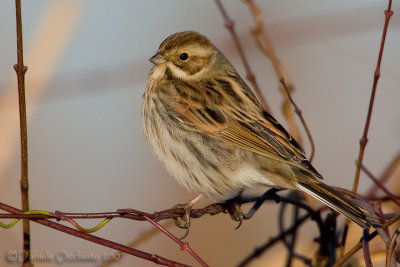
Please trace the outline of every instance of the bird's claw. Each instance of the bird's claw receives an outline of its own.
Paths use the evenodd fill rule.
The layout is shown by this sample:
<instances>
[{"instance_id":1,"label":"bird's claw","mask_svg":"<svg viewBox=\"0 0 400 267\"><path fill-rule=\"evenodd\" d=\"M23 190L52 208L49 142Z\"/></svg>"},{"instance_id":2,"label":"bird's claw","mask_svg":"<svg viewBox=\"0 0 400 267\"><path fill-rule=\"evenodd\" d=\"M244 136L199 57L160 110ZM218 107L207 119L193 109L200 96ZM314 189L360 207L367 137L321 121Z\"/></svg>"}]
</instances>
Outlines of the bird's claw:
<instances>
[{"instance_id":1,"label":"bird's claw","mask_svg":"<svg viewBox=\"0 0 400 267\"><path fill-rule=\"evenodd\" d=\"M234 198L227 201L226 202L227 211L232 219L235 221L238 221L239 223L235 228L235 230L239 228L242 224L244 217L244 215L240 207L239 201L240 197L240 194L239 196Z\"/></svg>"},{"instance_id":2,"label":"bird's claw","mask_svg":"<svg viewBox=\"0 0 400 267\"><path fill-rule=\"evenodd\" d=\"M174 222L176 226L182 229L184 229L186 230L185 234L179 239L183 239L186 238L189 233L190 227L190 218L191 210L193 205L186 203L184 204L178 204L173 207L173 208L178 209L183 209L185 210L185 214L184 215L180 217L174 218Z\"/></svg>"}]
</instances>

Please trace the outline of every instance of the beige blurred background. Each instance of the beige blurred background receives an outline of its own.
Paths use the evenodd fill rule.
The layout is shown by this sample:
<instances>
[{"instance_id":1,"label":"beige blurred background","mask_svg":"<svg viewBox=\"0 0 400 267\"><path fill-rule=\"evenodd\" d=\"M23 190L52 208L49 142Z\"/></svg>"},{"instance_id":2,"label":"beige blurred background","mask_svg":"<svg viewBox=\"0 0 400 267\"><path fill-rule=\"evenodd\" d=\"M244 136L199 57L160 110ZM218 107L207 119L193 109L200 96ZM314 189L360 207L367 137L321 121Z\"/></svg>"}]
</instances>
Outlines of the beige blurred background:
<instances>
[{"instance_id":1,"label":"beige blurred background","mask_svg":"<svg viewBox=\"0 0 400 267\"><path fill-rule=\"evenodd\" d=\"M140 111L142 98L151 64L148 60L155 52L160 42L174 32L191 29L207 35L227 56L244 77L244 70L214 1L166 1L160 0L124 1L22 0L22 10L25 64L28 68L26 80L28 123L29 171L31 209L71 212L90 212L113 211L119 208L133 208L150 212L162 210L187 201L193 197L175 182L155 159L145 144L140 127ZM292 77L296 90L293 97L301 108L317 145L314 165L329 184L350 189L368 104L387 3L383 1L364 0L340 1L259 1L264 15L264 20L278 55ZM13 1L0 1L0 201L20 208L19 127L16 76L12 67L16 62L15 8ZM186 241L210 266L233 266L276 233L278 205L269 202L251 219L235 230L236 224L227 215L207 216L192 221L192 228ZM395 13L390 24L365 160L365 165L378 176L400 148L400 56L400 2L395 1L393 7ZM281 97L271 63L257 49L249 31L254 22L246 5L240 1L224 0L227 10L233 19L250 64L275 116L285 124L281 113ZM32 223L32 246L34 255L65 253L69 255L111 255L111 250ZM147 223L116 219L95 234L125 245L153 227ZM136 248L195 266L196 262L165 236L159 234ZM5 265L7 252L22 249L21 223L9 230L0 229L0 265ZM285 250L279 244L254 262L251 266L282 266L285 262ZM314 225L310 224L302 228L297 250L311 255L314 251L312 244ZM115 266L155 266L148 262L127 255ZM359 191L364 192L372 183L362 174ZM91 266L100 262L65 262L64 265ZM55 261L35 261L35 266L57 266ZM173 233L180 237L184 231L172 228ZM95 222L83 221L84 226L93 226ZM305 143L305 149L309 153L309 144Z\"/></svg>"}]
</instances>

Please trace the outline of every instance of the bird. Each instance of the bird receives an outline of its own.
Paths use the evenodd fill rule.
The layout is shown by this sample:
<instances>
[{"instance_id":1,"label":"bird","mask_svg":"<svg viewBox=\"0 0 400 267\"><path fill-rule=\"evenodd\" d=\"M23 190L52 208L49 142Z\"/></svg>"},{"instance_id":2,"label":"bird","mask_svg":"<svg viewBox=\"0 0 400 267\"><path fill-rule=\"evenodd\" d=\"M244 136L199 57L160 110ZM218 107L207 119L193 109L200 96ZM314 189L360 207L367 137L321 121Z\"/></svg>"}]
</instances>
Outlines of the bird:
<instances>
[{"instance_id":1,"label":"bird","mask_svg":"<svg viewBox=\"0 0 400 267\"><path fill-rule=\"evenodd\" d=\"M142 129L146 140L152 150L168 171L181 185L200 195L188 203L192 205L203 195L211 199L226 199L230 196L245 189L257 186L266 186L305 192L362 227L382 225L378 216L364 204L350 199L322 181L322 177L306 157L304 149L285 129L277 120L264 109L255 95L223 53L205 36L194 31L185 31L170 35L160 45L156 54L149 59L154 65L150 72L142 104Z\"/></svg>"}]
</instances>

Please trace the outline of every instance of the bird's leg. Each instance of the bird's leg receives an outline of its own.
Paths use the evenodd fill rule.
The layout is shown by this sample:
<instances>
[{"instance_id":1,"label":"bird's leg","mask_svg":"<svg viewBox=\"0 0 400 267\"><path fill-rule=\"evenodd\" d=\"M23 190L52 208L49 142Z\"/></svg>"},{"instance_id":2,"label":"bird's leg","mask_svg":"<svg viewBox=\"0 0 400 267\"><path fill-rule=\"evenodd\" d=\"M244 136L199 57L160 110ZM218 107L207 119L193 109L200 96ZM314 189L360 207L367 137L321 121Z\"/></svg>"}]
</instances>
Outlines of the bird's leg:
<instances>
[{"instance_id":1,"label":"bird's leg","mask_svg":"<svg viewBox=\"0 0 400 267\"><path fill-rule=\"evenodd\" d=\"M236 196L230 199L229 199L225 202L227 209L228 212L233 220L237 221L240 223L234 228L237 229L241 226L244 216L242 211L240 207L239 201L244 190L242 188Z\"/></svg>"},{"instance_id":2,"label":"bird's leg","mask_svg":"<svg viewBox=\"0 0 400 267\"><path fill-rule=\"evenodd\" d=\"M184 235L181 239L183 239L188 235L190 228L190 216L191 210L194 204L204 196L201 194L200 194L198 195L190 201L184 204L178 204L173 207L176 208L181 208L185 210L185 215L182 216L178 218L175 218L174 221L176 226L183 229L186 229L186 233Z\"/></svg>"}]
</instances>

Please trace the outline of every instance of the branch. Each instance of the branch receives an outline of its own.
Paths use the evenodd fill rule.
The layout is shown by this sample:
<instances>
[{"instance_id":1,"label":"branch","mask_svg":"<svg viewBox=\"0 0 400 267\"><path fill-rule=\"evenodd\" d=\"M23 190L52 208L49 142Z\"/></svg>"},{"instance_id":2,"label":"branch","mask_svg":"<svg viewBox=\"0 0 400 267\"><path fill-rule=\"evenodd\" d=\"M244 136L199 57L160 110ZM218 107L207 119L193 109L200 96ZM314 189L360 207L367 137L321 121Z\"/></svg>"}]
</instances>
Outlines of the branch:
<instances>
[{"instance_id":1,"label":"branch","mask_svg":"<svg viewBox=\"0 0 400 267\"><path fill-rule=\"evenodd\" d=\"M395 254L396 254L395 250L396 244L396 240L399 234L399 229L397 228L394 233L392 238L391 238L390 242L387 247L386 254L386 266L392 267L393 266L397 266Z\"/></svg>"},{"instance_id":2,"label":"branch","mask_svg":"<svg viewBox=\"0 0 400 267\"><path fill-rule=\"evenodd\" d=\"M362 245L364 258L365 263L367 267L372 267L371 257L369 249L369 228L367 228L363 229Z\"/></svg>"},{"instance_id":3,"label":"branch","mask_svg":"<svg viewBox=\"0 0 400 267\"><path fill-rule=\"evenodd\" d=\"M281 77L280 82L282 85L282 86L286 92L287 96L289 100L293 106L295 110L295 112L298 116L299 117L309 139L311 147L310 162L312 162L314 155L315 151L315 147L313 139L310 131L302 115L302 111L298 108L297 104L296 104L291 96L290 92L285 82L284 78L282 78Z\"/></svg>"},{"instance_id":4,"label":"branch","mask_svg":"<svg viewBox=\"0 0 400 267\"><path fill-rule=\"evenodd\" d=\"M396 196L392 193L384 186L380 183L380 181L373 176L373 175L364 165L360 164L359 164L362 171L364 171L371 180L386 194L388 198L400 207L400 200L398 200L397 196Z\"/></svg>"},{"instance_id":5,"label":"branch","mask_svg":"<svg viewBox=\"0 0 400 267\"><path fill-rule=\"evenodd\" d=\"M362 163L366 146L368 141L368 134L372 113L378 81L380 77L380 69L383 52L389 21L394 12L391 9L392 0L388 0L388 8L384 11L385 15L385 21L382 35L380 48L376 68L374 74L374 78L368 110L364 129L363 134L360 140L360 146L359 153L357 161L360 165L358 166L356 168L352 191L356 192L358 187L360 172L360 166ZM340 251L340 255L343 255L344 251L344 246L346 241L347 229L350 222L347 218L345 228L342 237L342 242Z\"/></svg>"},{"instance_id":6,"label":"branch","mask_svg":"<svg viewBox=\"0 0 400 267\"><path fill-rule=\"evenodd\" d=\"M290 92L293 92L295 89L290 77L284 65L280 61L276 54L275 50L270 40L265 27L263 23L262 13L260 8L254 1L250 0L243 0L248 6L253 16L255 24L251 31L256 44L259 49L266 57L270 59L272 63L278 80L285 79L287 82L288 88ZM290 107L290 103L287 95L284 89L280 83L279 88L281 93L284 99L282 106L283 113L287 120L289 128L289 131L298 142L302 145L302 140L299 129L297 127L292 109Z\"/></svg>"},{"instance_id":7,"label":"branch","mask_svg":"<svg viewBox=\"0 0 400 267\"><path fill-rule=\"evenodd\" d=\"M94 231L99 229L105 224L102 223L95 227L89 229L85 229L77 224L74 219L95 219L104 218L109 221L113 218L120 218L143 221L150 220L154 222L167 219L172 219L180 217L184 215L186 211L182 208L174 208L158 212L149 213L133 209L121 209L116 212L86 213L66 213L58 211L54 212L34 211L29 211L24 213L20 210L0 202L0 208L11 213L7 214L0 214L0 218L10 218L29 219L55 229L99 244L116 249L141 258L148 259L146 252L131 250L129 247L103 239L99 239L93 240L93 236L88 234L87 231ZM282 202L291 204L299 208L304 209L307 213L304 217L298 218L288 230L284 231L282 230L279 236L271 240L265 245L253 252L252 256L247 257L245 261L250 261L250 258L255 258L275 243L280 240L284 241L286 236L292 233L308 218L316 221L320 234L319 240L321 249L329 247L329 242L333 242L331 232L335 229L331 227L332 223L321 221L320 212L324 207L316 211L306 204L296 199L286 197L276 194L276 189L271 189L261 196L255 197L246 197L238 200L238 204L254 203L249 213L253 214L261 205L265 200L272 200L278 203ZM206 214L213 215L220 213L228 213L230 203L228 201L224 203L215 203L199 209L193 209L191 212L191 218L198 218ZM52 219L68 221L75 226L78 230L73 229L47 220ZM166 262L169 264L167 259L156 256L155 262ZM392 218L399 219L400 215L391 218L385 225L395 222ZM251 216L246 216L242 217L248 220ZM13 221L8 228L16 224ZM184 242L181 246L186 249ZM333 216L329 221L335 220ZM301 256L300 256L301 259L308 260ZM298 255L293 252L293 256ZM327 253L322 255L326 257ZM167 265L171 267L176 265ZM356 194L348 191L356 196Z\"/></svg>"},{"instance_id":8,"label":"branch","mask_svg":"<svg viewBox=\"0 0 400 267\"><path fill-rule=\"evenodd\" d=\"M344 255L339 258L338 261L331 267L340 267L345 262L359 250L362 248L362 238L359 242ZM400 215L396 215L389 219L382 227L384 229L385 229L394 223L400 220ZM369 234L367 240L370 241L378 235L378 232L375 230L373 233Z\"/></svg>"},{"instance_id":9,"label":"branch","mask_svg":"<svg viewBox=\"0 0 400 267\"><path fill-rule=\"evenodd\" d=\"M285 231L280 233L279 235L275 237L270 239L268 242L261 246L255 249L253 253L247 257L240 263L237 265L240 267L246 266L249 262L263 254L265 250L266 250L272 246L286 237L287 235L292 233L296 231L298 227L306 221L310 216L310 214L307 214L302 217L294 224L290 228Z\"/></svg>"},{"instance_id":10,"label":"branch","mask_svg":"<svg viewBox=\"0 0 400 267\"><path fill-rule=\"evenodd\" d=\"M365 148L367 144L368 140L368 134L372 113L375 97L378 81L380 77L380 69L382 58L383 52L389 21L394 12L391 9L392 0L389 0L388 8L385 12L385 22L381 40L381 43L375 72L374 73L374 80L372 88L369 106L367 116L363 133L362 137L360 140L360 147L359 154L357 162L362 164ZM356 192L357 190L360 172L360 166L357 166L353 185L353 191Z\"/></svg>"},{"instance_id":11,"label":"branch","mask_svg":"<svg viewBox=\"0 0 400 267\"><path fill-rule=\"evenodd\" d=\"M244 217L244 219L248 219L252 217L255 212L261 205L265 200L273 200L277 202L277 203L282 202L292 204L297 208L304 209L308 214L300 219L298 218L294 221L292 226L288 230L284 231L282 226L280 233L277 237L272 239L262 246L256 249L239 264L239 266L244 266L254 259L262 254L266 250L280 240L285 242L285 237L289 234L294 234L299 226L303 223L303 219L305 220L307 216L310 216L312 220L316 221L320 234L320 248L326 245L328 239L327 236L327 229L325 229L326 225L322 221L320 215L320 210L315 211L309 206L304 203L299 201L295 199L284 197L276 194L278 189L273 188L264 193L260 198L248 198L247 200L255 201L253 206L248 213ZM288 250L291 255L300 259L306 264L310 263L309 259L297 254L293 251ZM245 198L240 201L246 200Z\"/></svg>"},{"instance_id":12,"label":"branch","mask_svg":"<svg viewBox=\"0 0 400 267\"><path fill-rule=\"evenodd\" d=\"M167 219L172 219L180 217L184 215L186 211L182 208L174 208L151 214L133 209L121 209L116 212L90 213L65 213L57 211L53 213L44 211L29 211L25 212L0 202L0 208L12 214L0 214L0 218L10 218L29 219L33 221L55 229L117 250L145 259L169 266L185 266L183 265L173 265L181 263L176 263L158 256L154 256L151 260L148 253L133 249L128 247L105 239L95 237L87 233L100 229L107 222L116 217L125 218L135 220L147 220L160 229L170 237L180 244L182 248L186 250L197 260L204 266L207 266L205 262L191 250L187 244L182 242L156 223L156 221ZM242 198L238 200L239 205L252 202L261 203L266 200L273 200L277 202L283 202L290 203L298 207L306 210L311 218L317 221L320 229L322 229L322 223L318 211L316 212L307 205L297 200L277 195L274 189L259 197ZM209 205L201 209L193 209L191 212L191 217L198 218L206 214L213 215L223 212L225 213L229 212L230 201L223 203L217 203ZM99 218L107 218L101 223L95 227L88 229L82 227L73 219L97 219ZM52 219L68 221L75 226L78 230L47 220ZM0 224L2 226L6 228L12 227L19 220L16 220L8 225Z\"/></svg>"},{"instance_id":13,"label":"branch","mask_svg":"<svg viewBox=\"0 0 400 267\"><path fill-rule=\"evenodd\" d=\"M294 231L294 232L286 236L287 237L282 238L282 243L283 242L287 250L288 254L287 258L286 263L285 265L288 267L292 266L292 262L294 258L296 258L304 262L305 265L310 266L311 266L312 261L308 258L295 252L295 244L297 240L297 231ZM287 203L282 203L280 208L279 211L279 231L280 233L284 232L285 218L285 212L287 205ZM297 206L293 206L292 225L296 224L296 223L299 218L299 207ZM299 192L292 192L291 191L292 195L297 193Z\"/></svg>"},{"instance_id":14,"label":"branch","mask_svg":"<svg viewBox=\"0 0 400 267\"><path fill-rule=\"evenodd\" d=\"M184 208L173 208L157 212L149 213L133 209L119 209L115 212L87 213L69 213L57 211L56 212L40 211L14 212L7 214L0 214L0 218L10 218L36 220L51 219L61 220L70 222L78 229L82 231L83 227L75 225L74 219L95 219L104 218L108 219L117 218L122 218L140 221L146 221L146 217L156 222L168 219L175 219L185 215L186 212ZM278 195L274 190L269 190L263 195L255 197L243 197L238 200L238 204L241 205L256 202L252 208L252 215L257 210L264 201L272 200L278 203L283 202L288 203L303 209L312 215L314 219L322 223L321 219L316 219L318 212L313 210L310 206L298 200ZM198 209L192 209L190 215L191 218L199 218L205 215L215 215L221 213L228 213L231 205L230 200L223 203L214 203ZM0 209L9 211L10 206L4 203L0 202ZM245 216L244 219L250 219L251 216Z\"/></svg>"},{"instance_id":15,"label":"branch","mask_svg":"<svg viewBox=\"0 0 400 267\"><path fill-rule=\"evenodd\" d=\"M161 265L178 267L187 267L187 265L170 260L154 254L150 254L142 251L119 244L99 237L94 236L84 232L79 231L63 225L48 220L42 219L35 219L34 222L57 230L98 244L114 249L124 252L129 254ZM3 203L0 203L0 208L11 213L18 214L23 213L23 211L7 205Z\"/></svg>"},{"instance_id":16,"label":"branch","mask_svg":"<svg viewBox=\"0 0 400 267\"><path fill-rule=\"evenodd\" d=\"M264 108L267 112L271 113L271 112L261 90L256 81L255 75L252 72L246 57L242 48L238 37L234 29L234 24L233 20L230 19L227 13L220 0L215 0L216 3L224 19L225 23L225 27L227 28L230 33L233 40L235 46L239 54L241 60L246 72L246 77L248 80L252 85L260 101Z\"/></svg>"},{"instance_id":17,"label":"branch","mask_svg":"<svg viewBox=\"0 0 400 267\"><path fill-rule=\"evenodd\" d=\"M380 184L384 185L387 181L395 171L399 168L400 164L400 150L398 153L386 168L384 172L379 179ZM372 186L367 194L367 198L372 198L375 194L378 189L376 186Z\"/></svg>"},{"instance_id":18,"label":"branch","mask_svg":"<svg viewBox=\"0 0 400 267\"><path fill-rule=\"evenodd\" d=\"M25 75L27 68L23 62L23 50L22 29L21 8L21 4L20 0L15 0L16 8L17 51L17 62L14 66L17 75L18 83L19 110L20 122L20 131L21 153L21 178L20 185L22 206L22 210L26 211L29 210L29 194L28 171L28 159L27 136L26 108L25 97ZM31 260L30 224L29 220L23 220L23 248L25 257L23 266L32 266Z\"/></svg>"},{"instance_id":19,"label":"branch","mask_svg":"<svg viewBox=\"0 0 400 267\"><path fill-rule=\"evenodd\" d=\"M256 43L259 49L265 56L271 60L277 77L280 82L283 78L286 82L287 86L285 89L282 83L279 84L279 89L284 99L282 105L282 111L288 123L289 131L294 138L301 144L303 143L300 132L295 120L293 112L290 106L290 102L295 103L290 98L290 92L294 92L295 88L287 71L284 65L281 63L276 54L273 46L263 22L262 13L258 5L253 0L243 0L248 6L254 18L255 24L251 32ZM312 162L315 152L315 146L310 132L301 114L301 110L295 106L295 111L299 117L305 130L311 146L310 162ZM307 194L305 196L309 204L314 205L315 201Z\"/></svg>"},{"instance_id":20,"label":"branch","mask_svg":"<svg viewBox=\"0 0 400 267\"><path fill-rule=\"evenodd\" d=\"M208 267L208 265L191 249L188 243L189 242L183 242L172 234L167 230L163 227L153 220L146 216L143 217L166 235L175 242L180 245L181 250L185 250L204 267Z\"/></svg>"}]
</instances>

